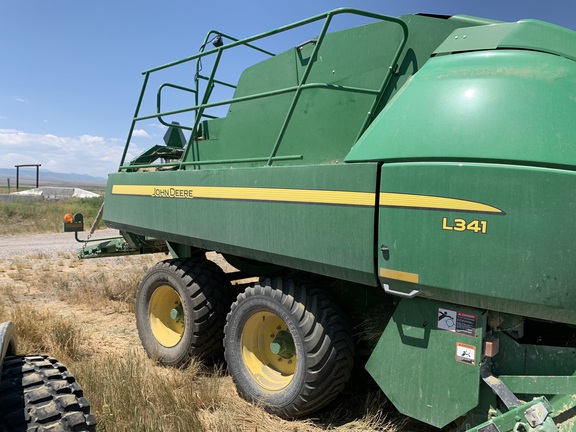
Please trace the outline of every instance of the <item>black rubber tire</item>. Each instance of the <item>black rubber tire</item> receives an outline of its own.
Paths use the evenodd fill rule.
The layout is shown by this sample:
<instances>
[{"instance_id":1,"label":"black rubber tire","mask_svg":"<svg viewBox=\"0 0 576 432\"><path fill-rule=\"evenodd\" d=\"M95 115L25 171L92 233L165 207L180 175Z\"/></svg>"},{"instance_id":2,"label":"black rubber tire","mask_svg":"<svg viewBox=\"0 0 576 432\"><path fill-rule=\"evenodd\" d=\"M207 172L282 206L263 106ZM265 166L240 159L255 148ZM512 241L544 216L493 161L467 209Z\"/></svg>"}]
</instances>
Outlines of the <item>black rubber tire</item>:
<instances>
[{"instance_id":1,"label":"black rubber tire","mask_svg":"<svg viewBox=\"0 0 576 432\"><path fill-rule=\"evenodd\" d=\"M143 278L136 294L136 319L139 336L148 355L164 365L175 366L185 365L193 357L204 359L217 357L222 351L223 330L226 316L235 294L222 269L207 259L191 259L172 259L157 263ZM151 297L158 287L169 286L176 291L181 300L184 317L184 329L180 340L175 346L169 347L162 345L153 334L150 323L149 310Z\"/></svg>"},{"instance_id":2,"label":"black rubber tire","mask_svg":"<svg viewBox=\"0 0 576 432\"><path fill-rule=\"evenodd\" d=\"M350 376L353 365L354 347L351 330L343 313L328 297L323 291L302 280L276 278L266 279L255 285L246 289L232 305L228 315L224 341L226 359L229 371L240 395L248 401L260 404L270 412L285 418L296 418L315 412L332 402L344 388ZM258 321L261 313L273 313L284 321L293 339L297 364L291 380L285 387L277 391L271 391L257 382L243 358L243 344L242 337L250 317L255 316ZM261 334L263 338L273 336Z\"/></svg>"},{"instance_id":3,"label":"black rubber tire","mask_svg":"<svg viewBox=\"0 0 576 432\"><path fill-rule=\"evenodd\" d=\"M32 431L37 432L60 431L96 431L96 421L94 416L90 414L90 407L88 402L83 396L83 391L70 372L60 363L56 359L42 355L36 356L20 356L6 357L3 363L2 374L0 381L0 432L11 432Z\"/></svg>"}]
</instances>

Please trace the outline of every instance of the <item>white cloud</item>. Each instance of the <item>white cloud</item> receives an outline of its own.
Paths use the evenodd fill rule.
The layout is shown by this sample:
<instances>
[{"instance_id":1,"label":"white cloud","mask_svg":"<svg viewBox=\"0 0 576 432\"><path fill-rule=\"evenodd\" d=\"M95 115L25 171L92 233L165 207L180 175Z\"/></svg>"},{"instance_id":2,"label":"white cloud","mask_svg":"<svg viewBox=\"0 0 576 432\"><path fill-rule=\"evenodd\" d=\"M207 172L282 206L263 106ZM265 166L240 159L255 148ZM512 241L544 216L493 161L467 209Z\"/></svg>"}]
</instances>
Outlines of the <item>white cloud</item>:
<instances>
[{"instance_id":1,"label":"white cloud","mask_svg":"<svg viewBox=\"0 0 576 432\"><path fill-rule=\"evenodd\" d=\"M135 129L133 132L133 136L138 137L149 137L149 135L147 131L142 129Z\"/></svg>"},{"instance_id":2,"label":"white cloud","mask_svg":"<svg viewBox=\"0 0 576 432\"><path fill-rule=\"evenodd\" d=\"M63 137L50 134L34 134L12 129L0 129L0 167L10 168L17 164L41 164L43 168L55 172L88 174L93 176L106 177L108 173L116 171L124 148L124 141L117 139L108 139L100 136L84 135L76 137Z\"/></svg>"},{"instance_id":3,"label":"white cloud","mask_svg":"<svg viewBox=\"0 0 576 432\"><path fill-rule=\"evenodd\" d=\"M89 144L104 144L105 142L104 138L103 137L87 135L81 135L79 138L81 142Z\"/></svg>"},{"instance_id":4,"label":"white cloud","mask_svg":"<svg viewBox=\"0 0 576 432\"><path fill-rule=\"evenodd\" d=\"M14 99L18 102L24 103L28 104L30 102L28 101L30 100L19 97L14 97Z\"/></svg>"}]
</instances>

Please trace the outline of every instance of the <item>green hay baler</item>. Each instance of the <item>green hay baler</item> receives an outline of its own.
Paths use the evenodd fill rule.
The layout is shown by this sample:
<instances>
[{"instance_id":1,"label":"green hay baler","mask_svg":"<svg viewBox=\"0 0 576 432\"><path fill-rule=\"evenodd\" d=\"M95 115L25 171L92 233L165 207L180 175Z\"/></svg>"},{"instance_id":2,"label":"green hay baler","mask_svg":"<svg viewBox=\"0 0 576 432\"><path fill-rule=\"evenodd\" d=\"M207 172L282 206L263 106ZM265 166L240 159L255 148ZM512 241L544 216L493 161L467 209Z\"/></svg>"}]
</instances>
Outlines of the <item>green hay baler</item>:
<instances>
[{"instance_id":1,"label":"green hay baler","mask_svg":"<svg viewBox=\"0 0 576 432\"><path fill-rule=\"evenodd\" d=\"M173 257L154 266L141 282L137 295L136 316L140 336L147 353L167 365L181 365L194 356L209 358L222 352L240 395L287 419L311 414L334 401L350 377L355 354L369 353L366 368L398 411L438 428L456 422L461 429L479 431L576 431L576 230L572 229L576 200L576 32L535 20L506 23L465 16L408 15L396 18L350 9L340 9L256 36L240 40L219 32L209 32L198 54L145 72L142 90L119 171L109 176L103 218L108 226L119 230L122 236L83 248L82 257L168 251ZM312 38L278 54L269 49L266 39L319 24ZM265 56L231 82L224 61L240 49ZM144 150L133 132L153 120L169 128L164 141ZM189 66L189 85L162 81L155 91L150 82L167 72ZM366 19L360 26L334 31L332 24L343 16ZM226 272L205 257L207 251L216 251L238 272ZM166 107L174 94L190 97L190 104ZM373 343L364 337L368 326L377 336Z\"/></svg>"}]
</instances>

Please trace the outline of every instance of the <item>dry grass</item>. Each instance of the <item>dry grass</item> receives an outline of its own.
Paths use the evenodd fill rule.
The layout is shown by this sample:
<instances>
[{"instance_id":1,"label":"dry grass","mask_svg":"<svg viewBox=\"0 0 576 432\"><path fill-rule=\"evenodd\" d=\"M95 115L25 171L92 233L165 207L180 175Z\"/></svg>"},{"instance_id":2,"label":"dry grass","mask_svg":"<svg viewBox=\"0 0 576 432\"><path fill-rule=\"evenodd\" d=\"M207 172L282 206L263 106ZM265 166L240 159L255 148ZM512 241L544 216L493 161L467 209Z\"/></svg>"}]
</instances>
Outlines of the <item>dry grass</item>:
<instances>
[{"instance_id":1,"label":"dry grass","mask_svg":"<svg viewBox=\"0 0 576 432\"><path fill-rule=\"evenodd\" d=\"M99 431L190 431L203 430L199 415L200 402L196 382L198 370L193 366L181 371L166 371L153 365L151 361L134 352L122 358L115 356L103 356L77 365L75 371L77 378L87 389L86 393L99 420Z\"/></svg>"},{"instance_id":2,"label":"dry grass","mask_svg":"<svg viewBox=\"0 0 576 432\"><path fill-rule=\"evenodd\" d=\"M16 324L18 340L18 350L22 353L48 353L65 361L76 361L86 357L87 353L82 346L82 334L73 321L62 318L50 312L40 311L36 308L25 305L13 305L9 307L5 306L1 308L0 323L9 320Z\"/></svg>"},{"instance_id":3,"label":"dry grass","mask_svg":"<svg viewBox=\"0 0 576 432\"><path fill-rule=\"evenodd\" d=\"M214 431L231 432L242 431L275 432L280 431L303 432L333 431L376 432L423 431L427 429L406 419L395 411L372 381L363 374L361 367L342 397L324 411L312 418L296 421L283 420L239 398L223 365L207 367L194 362L185 369L165 368L148 359L139 345L133 320L135 290L144 273L158 260L165 259L165 255L136 256L80 261L72 254L53 254L37 253L0 262L0 321L11 320L16 324L19 340L19 353L47 352L62 361L74 374L84 389L98 420L98 431Z\"/></svg>"},{"instance_id":4,"label":"dry grass","mask_svg":"<svg viewBox=\"0 0 576 432\"><path fill-rule=\"evenodd\" d=\"M97 214L104 198L75 198L66 200L52 201L22 202L0 203L0 220L10 222L0 224L0 235L12 235L34 233L60 232L62 224L63 216L67 213L74 213L78 212L84 214L84 223L89 229ZM103 227L102 222L98 227Z\"/></svg>"}]
</instances>

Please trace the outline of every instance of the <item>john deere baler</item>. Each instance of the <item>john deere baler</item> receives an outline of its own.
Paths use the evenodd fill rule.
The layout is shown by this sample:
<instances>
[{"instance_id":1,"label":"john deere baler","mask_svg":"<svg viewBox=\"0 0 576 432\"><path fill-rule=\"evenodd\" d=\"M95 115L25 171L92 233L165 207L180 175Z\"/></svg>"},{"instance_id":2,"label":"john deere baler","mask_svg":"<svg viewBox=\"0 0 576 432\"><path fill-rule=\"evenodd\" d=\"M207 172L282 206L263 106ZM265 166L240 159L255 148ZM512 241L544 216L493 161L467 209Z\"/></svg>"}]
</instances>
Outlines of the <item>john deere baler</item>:
<instances>
[{"instance_id":1,"label":"john deere baler","mask_svg":"<svg viewBox=\"0 0 576 432\"><path fill-rule=\"evenodd\" d=\"M104 211L105 224L121 231L122 238L84 250L84 256L168 250L173 257L154 266L142 280L137 296L136 315L140 337L149 355L176 366L195 356L210 357L222 351L240 395L286 418L306 415L332 403L350 378L355 351L370 351L366 368L398 411L439 428L453 423L474 431L576 431L576 232L573 228L576 200L576 32L535 20L506 23L464 16L405 15L397 19L351 9L340 9L250 38L238 39L220 32L210 32L197 55L144 72L144 83L119 171L109 176ZM322 29L311 38L278 54L267 48L267 36L304 29L315 22ZM144 150L133 133L154 119L168 128L164 141ZM268 57L245 69L234 82L223 63L238 50ZM188 84L160 80L154 96L150 83L163 73L191 66ZM207 251L218 251L238 272L227 273L204 256ZM333 32L333 22L344 17L364 18L364 25ZM377 343L369 344L359 330L376 321ZM174 95L190 97L189 105L170 105ZM229 281L257 277L249 286ZM153 110L144 108L152 91Z\"/></svg>"}]
</instances>

